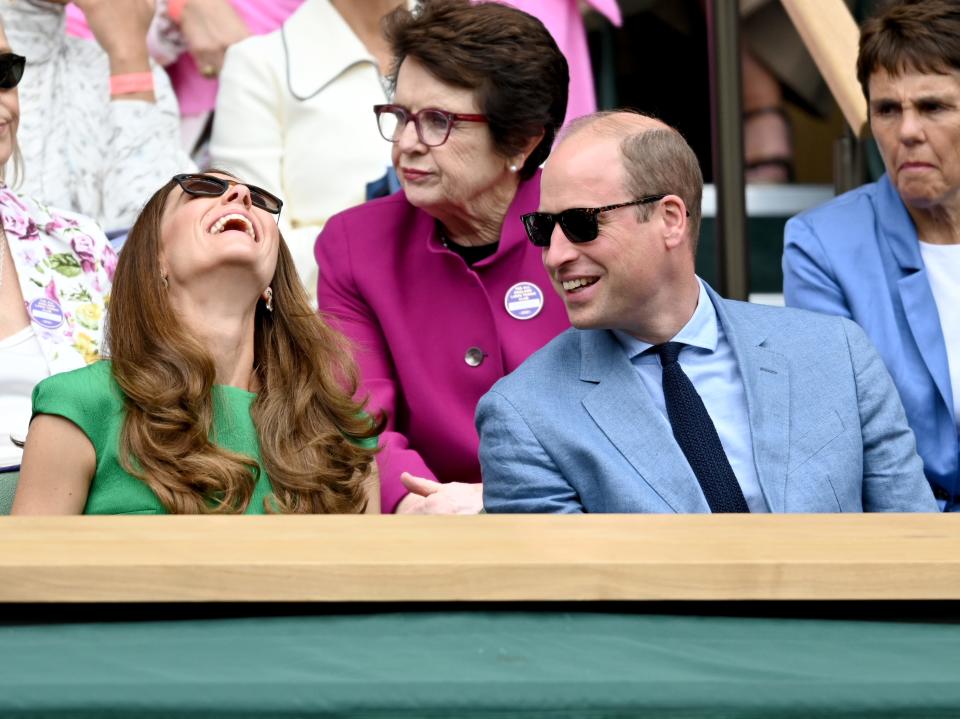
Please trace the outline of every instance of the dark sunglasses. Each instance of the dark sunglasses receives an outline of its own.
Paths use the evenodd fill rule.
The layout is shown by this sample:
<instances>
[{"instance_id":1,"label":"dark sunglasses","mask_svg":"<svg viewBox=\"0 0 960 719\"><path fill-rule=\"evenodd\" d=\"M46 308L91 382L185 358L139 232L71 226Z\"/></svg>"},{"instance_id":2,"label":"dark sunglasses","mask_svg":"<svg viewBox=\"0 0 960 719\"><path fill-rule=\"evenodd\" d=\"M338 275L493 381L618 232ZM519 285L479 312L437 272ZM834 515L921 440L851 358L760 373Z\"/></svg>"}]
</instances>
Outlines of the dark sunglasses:
<instances>
[{"instance_id":1,"label":"dark sunglasses","mask_svg":"<svg viewBox=\"0 0 960 719\"><path fill-rule=\"evenodd\" d=\"M667 194L658 194L641 198L633 201L596 208L571 208L555 214L539 212L524 214L521 218L530 241L537 247L547 248L555 226L558 222L566 237L573 243L585 243L596 239L599 233L599 215L620 208L659 201Z\"/></svg>"},{"instance_id":2,"label":"dark sunglasses","mask_svg":"<svg viewBox=\"0 0 960 719\"><path fill-rule=\"evenodd\" d=\"M284 202L274 195L254 185L203 174L179 174L172 178L186 194L193 196L212 197L218 197L224 194L231 186L240 184L246 186L250 193L251 201L254 206L273 214L279 215Z\"/></svg>"},{"instance_id":3,"label":"dark sunglasses","mask_svg":"<svg viewBox=\"0 0 960 719\"><path fill-rule=\"evenodd\" d=\"M11 89L16 87L22 78L25 66L25 57L10 53L2 53L0 56L0 89Z\"/></svg>"}]
</instances>

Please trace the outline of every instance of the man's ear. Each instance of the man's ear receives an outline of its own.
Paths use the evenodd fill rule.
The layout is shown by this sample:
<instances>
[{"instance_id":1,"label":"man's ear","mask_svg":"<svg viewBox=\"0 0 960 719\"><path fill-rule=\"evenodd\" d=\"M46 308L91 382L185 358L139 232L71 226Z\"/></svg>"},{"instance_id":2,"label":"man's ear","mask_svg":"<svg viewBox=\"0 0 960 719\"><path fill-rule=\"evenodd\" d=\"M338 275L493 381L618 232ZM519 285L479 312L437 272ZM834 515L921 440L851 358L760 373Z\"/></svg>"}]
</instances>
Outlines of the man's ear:
<instances>
[{"instance_id":1,"label":"man's ear","mask_svg":"<svg viewBox=\"0 0 960 719\"><path fill-rule=\"evenodd\" d=\"M660 202L661 223L664 229L664 240L667 247L672 249L685 242L687 238L688 220L689 214L683 200L678 195L667 195Z\"/></svg>"}]
</instances>

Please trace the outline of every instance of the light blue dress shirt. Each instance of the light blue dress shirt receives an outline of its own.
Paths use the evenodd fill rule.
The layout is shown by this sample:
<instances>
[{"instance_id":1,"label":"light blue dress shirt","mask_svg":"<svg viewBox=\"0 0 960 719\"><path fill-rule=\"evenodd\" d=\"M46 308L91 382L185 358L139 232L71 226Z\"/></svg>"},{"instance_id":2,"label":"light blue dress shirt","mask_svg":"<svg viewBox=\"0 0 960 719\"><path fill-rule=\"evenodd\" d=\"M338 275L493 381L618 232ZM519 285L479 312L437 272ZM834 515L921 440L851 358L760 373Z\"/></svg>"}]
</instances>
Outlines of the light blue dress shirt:
<instances>
[{"instance_id":1,"label":"light blue dress shirt","mask_svg":"<svg viewBox=\"0 0 960 719\"><path fill-rule=\"evenodd\" d=\"M671 340L687 345L681 350L678 361L700 396L715 426L722 445L751 512L769 512L759 483L754 456L745 389L735 355L702 282L698 277L700 290L697 308L689 321ZM662 387L662 368L657 354L646 352L653 346L619 330L614 331L669 429L669 424Z\"/></svg>"}]
</instances>

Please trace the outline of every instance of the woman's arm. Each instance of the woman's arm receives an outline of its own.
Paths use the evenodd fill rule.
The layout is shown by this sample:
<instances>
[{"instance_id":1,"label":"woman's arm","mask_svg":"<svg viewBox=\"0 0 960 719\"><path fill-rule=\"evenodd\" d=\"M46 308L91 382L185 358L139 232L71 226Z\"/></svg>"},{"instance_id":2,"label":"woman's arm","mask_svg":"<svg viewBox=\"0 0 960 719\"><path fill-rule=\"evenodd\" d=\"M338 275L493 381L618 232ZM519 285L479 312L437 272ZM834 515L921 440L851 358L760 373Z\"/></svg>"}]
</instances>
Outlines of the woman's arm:
<instances>
[{"instance_id":1,"label":"woman's arm","mask_svg":"<svg viewBox=\"0 0 960 719\"><path fill-rule=\"evenodd\" d=\"M108 232L132 227L146 196L176 172L194 171L194 166L181 147L178 105L165 71L151 66L146 38L153 15L153 4L147 0L75 0L84 13L96 40L108 56L110 77L152 74L154 87L140 92L126 92L120 87L116 95L112 86L107 116L109 140L103 148L103 163L96 175L100 177L101 212L97 218Z\"/></svg>"},{"instance_id":2,"label":"woman's arm","mask_svg":"<svg viewBox=\"0 0 960 719\"><path fill-rule=\"evenodd\" d=\"M82 514L96 466L96 454L93 445L81 429L71 421L55 415L39 414L31 423L23 455L21 471L11 514L16 515L59 515Z\"/></svg>"},{"instance_id":3,"label":"woman's arm","mask_svg":"<svg viewBox=\"0 0 960 719\"><path fill-rule=\"evenodd\" d=\"M389 347L375 314L363 297L355 280L348 231L340 216L336 216L327 223L316 244L316 261L319 267L318 300L320 312L331 325L348 337L354 347L361 378L360 397L370 399L365 411L373 413L386 412L387 424L379 439L380 451L376 459L380 477L382 510L390 514L408 492L399 479L404 470L429 480L435 479L426 463L404 434L396 429L396 417L403 408L403 389L397 377Z\"/></svg>"},{"instance_id":4,"label":"woman's arm","mask_svg":"<svg viewBox=\"0 0 960 719\"><path fill-rule=\"evenodd\" d=\"M802 217L794 217L788 221L785 227L785 243L782 264L784 278L783 288L786 305L823 313L837 315L852 319L851 309L831 267L823 246L822 240L811 225Z\"/></svg>"}]
</instances>

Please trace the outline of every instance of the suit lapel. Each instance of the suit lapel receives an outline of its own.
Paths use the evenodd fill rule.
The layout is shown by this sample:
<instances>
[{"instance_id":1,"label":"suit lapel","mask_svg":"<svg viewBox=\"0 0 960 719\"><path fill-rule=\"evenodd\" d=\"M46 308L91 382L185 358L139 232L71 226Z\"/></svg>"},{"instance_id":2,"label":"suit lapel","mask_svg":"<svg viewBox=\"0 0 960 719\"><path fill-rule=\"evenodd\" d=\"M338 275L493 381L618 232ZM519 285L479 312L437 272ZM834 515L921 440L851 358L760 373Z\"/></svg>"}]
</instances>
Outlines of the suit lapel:
<instances>
[{"instance_id":1,"label":"suit lapel","mask_svg":"<svg viewBox=\"0 0 960 719\"><path fill-rule=\"evenodd\" d=\"M897 285L906 320L923 361L947 407L953 409L952 392L950 387L948 362L937 309L919 247L919 239L912 221L906 209L887 176L885 175L880 181L882 196L877 204L878 212L877 233L886 240L901 272Z\"/></svg>"},{"instance_id":2,"label":"suit lapel","mask_svg":"<svg viewBox=\"0 0 960 719\"><path fill-rule=\"evenodd\" d=\"M937 310L925 269L920 269L914 273L903 277L898 282L898 288L905 315L912 335L920 352L921 357L947 407L952 409L952 393L949 383L949 368Z\"/></svg>"},{"instance_id":3,"label":"suit lapel","mask_svg":"<svg viewBox=\"0 0 960 719\"><path fill-rule=\"evenodd\" d=\"M633 467L643 480L677 513L708 512L709 508L694 476L673 437L669 424L656 407L622 347L611 332L604 330L581 331L581 380L596 385L582 400L584 407L608 439Z\"/></svg>"},{"instance_id":4,"label":"suit lapel","mask_svg":"<svg viewBox=\"0 0 960 719\"><path fill-rule=\"evenodd\" d=\"M782 355L763 346L767 331L751 322L741 321L737 303L730 303L719 297L711 288L707 287L726 336L734 352L745 390L755 466L764 497L771 512L785 512L785 489L788 465L790 417L790 379L788 362Z\"/></svg>"}]
</instances>

